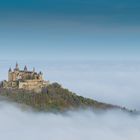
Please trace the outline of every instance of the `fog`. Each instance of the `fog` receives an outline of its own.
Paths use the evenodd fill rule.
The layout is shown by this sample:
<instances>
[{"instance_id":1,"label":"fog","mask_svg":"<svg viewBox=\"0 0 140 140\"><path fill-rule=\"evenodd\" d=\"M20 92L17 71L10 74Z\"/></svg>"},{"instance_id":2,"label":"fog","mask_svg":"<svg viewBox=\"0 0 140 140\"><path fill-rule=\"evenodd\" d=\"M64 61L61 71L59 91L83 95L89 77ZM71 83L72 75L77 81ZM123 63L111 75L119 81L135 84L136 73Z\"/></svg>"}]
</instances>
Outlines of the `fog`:
<instances>
[{"instance_id":1,"label":"fog","mask_svg":"<svg viewBox=\"0 0 140 140\"><path fill-rule=\"evenodd\" d=\"M140 140L140 116L135 116L124 113L120 111L109 111L101 113L95 113L90 110L81 110L74 112L68 112L64 114L45 113L41 112L38 113L26 108L21 107L20 105L7 102L1 99L0 104L0 138L3 140L39 140L37 139L46 140L84 140L86 139L91 140L95 139L100 140L111 140L109 139L118 140ZM140 97L139 93L140 89L139 83L140 75L140 62L95 62L73 63L71 62L67 63L63 62L59 63L53 62L26 62L22 61L20 62L22 69L25 64L27 64L29 68L36 67L36 71L42 70L44 74L45 79L48 79L52 82L58 82L65 87L78 94L83 96L88 97L101 101L118 105L124 106L131 109L135 109L139 110L140 106L139 97ZM2 61L0 65L1 69L1 80L7 78L7 70L9 66L14 66L14 62Z\"/></svg>"},{"instance_id":2,"label":"fog","mask_svg":"<svg viewBox=\"0 0 140 140\"><path fill-rule=\"evenodd\" d=\"M140 137L140 117L138 116L130 116L127 114L120 112L110 112L110 111L105 113L97 114L89 110L86 111L80 110L76 112L67 112L66 114L40 113L24 110L11 103L11 104L1 101L0 106L0 138L3 140L19 140L17 139L24 140L37 140L39 139L44 140L48 140L84 140L86 139L91 140L96 139L100 140L104 139L105 140L133 140L131 139L138 140Z\"/></svg>"}]
</instances>

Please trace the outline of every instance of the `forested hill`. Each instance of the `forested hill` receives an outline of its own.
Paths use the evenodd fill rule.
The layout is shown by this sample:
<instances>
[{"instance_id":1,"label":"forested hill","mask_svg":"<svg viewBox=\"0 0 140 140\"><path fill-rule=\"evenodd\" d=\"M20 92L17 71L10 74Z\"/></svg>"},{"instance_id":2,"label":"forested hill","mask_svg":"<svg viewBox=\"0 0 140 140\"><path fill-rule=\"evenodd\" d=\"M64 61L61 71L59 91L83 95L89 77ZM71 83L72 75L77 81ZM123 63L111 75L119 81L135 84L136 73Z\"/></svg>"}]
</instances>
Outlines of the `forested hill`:
<instances>
[{"instance_id":1,"label":"forested hill","mask_svg":"<svg viewBox=\"0 0 140 140\"><path fill-rule=\"evenodd\" d=\"M0 88L0 94L1 96L5 96L12 101L23 104L28 105L35 109L42 111L65 111L73 109L84 108L82 109L90 108L94 110L101 110L114 109L118 109L126 111L128 111L124 108L104 103L99 102L92 99L81 97L83 96L79 96L74 93L71 92L67 89L62 88L58 83L54 83L52 84L51 84L47 87L42 89L42 92L38 93L36 93L32 91L28 91L16 89L6 89Z\"/></svg>"}]
</instances>

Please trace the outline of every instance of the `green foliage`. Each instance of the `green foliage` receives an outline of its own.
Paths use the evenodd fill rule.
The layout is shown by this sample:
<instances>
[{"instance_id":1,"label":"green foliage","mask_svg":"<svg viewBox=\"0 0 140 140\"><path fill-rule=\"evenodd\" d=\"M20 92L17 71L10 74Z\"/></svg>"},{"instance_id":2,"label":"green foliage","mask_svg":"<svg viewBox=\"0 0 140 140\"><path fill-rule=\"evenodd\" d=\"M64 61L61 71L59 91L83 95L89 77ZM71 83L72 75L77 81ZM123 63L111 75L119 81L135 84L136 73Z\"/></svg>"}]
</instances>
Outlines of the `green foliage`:
<instances>
[{"instance_id":1,"label":"green foliage","mask_svg":"<svg viewBox=\"0 0 140 140\"><path fill-rule=\"evenodd\" d=\"M24 104L28 105L36 109L46 111L64 111L69 109L82 108L89 108L89 107L93 109L107 109L116 107L108 104L100 103L94 100L80 96L76 95L76 94L71 92L67 89L62 88L62 86L57 83L54 83L42 89L42 92L38 93L36 93L32 91L28 91L16 89L0 89L0 94L4 96L6 96L13 101Z\"/></svg>"}]
</instances>

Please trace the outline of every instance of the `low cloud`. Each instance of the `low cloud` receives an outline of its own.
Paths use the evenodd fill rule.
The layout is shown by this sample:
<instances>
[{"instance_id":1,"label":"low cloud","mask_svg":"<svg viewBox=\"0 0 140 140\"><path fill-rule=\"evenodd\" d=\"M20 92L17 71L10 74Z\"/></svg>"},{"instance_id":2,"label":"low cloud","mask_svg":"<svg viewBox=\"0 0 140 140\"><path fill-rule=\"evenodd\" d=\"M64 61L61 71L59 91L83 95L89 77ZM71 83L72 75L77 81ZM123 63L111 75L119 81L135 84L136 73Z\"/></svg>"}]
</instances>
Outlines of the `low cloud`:
<instances>
[{"instance_id":1,"label":"low cloud","mask_svg":"<svg viewBox=\"0 0 140 140\"><path fill-rule=\"evenodd\" d=\"M65 114L42 113L38 113L30 111L24 111L16 105L9 103L11 104L1 101L0 106L0 136L2 140L18 140L16 139L25 140L39 140L37 139L46 140L80 140L84 140L86 139L91 140L95 139L102 140L102 139L107 140L113 139L114 140L133 140L131 139L138 140L140 137L140 132L139 134L140 126L140 116L131 116L122 112L117 112L111 111L104 113L97 114L89 110L85 111L82 110L77 112L69 112Z\"/></svg>"}]
</instances>

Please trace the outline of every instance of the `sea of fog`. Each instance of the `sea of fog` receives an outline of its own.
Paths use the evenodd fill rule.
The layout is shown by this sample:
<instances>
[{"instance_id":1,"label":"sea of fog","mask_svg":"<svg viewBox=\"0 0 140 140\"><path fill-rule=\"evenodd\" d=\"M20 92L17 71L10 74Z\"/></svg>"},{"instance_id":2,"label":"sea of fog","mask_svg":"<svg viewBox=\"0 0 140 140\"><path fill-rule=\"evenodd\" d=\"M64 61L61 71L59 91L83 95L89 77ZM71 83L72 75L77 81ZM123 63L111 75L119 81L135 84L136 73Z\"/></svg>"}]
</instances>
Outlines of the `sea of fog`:
<instances>
[{"instance_id":1,"label":"sea of fog","mask_svg":"<svg viewBox=\"0 0 140 140\"><path fill-rule=\"evenodd\" d=\"M22 109L15 104L9 103L11 104L1 101L0 104L0 139L5 140L95 140L132 140L139 140L140 138L140 116L131 116L127 114L120 112L112 112L110 111L105 113L97 114L89 110L83 111L83 110L75 112L67 112L66 114L40 113L29 111L31 110Z\"/></svg>"},{"instance_id":2,"label":"sea of fog","mask_svg":"<svg viewBox=\"0 0 140 140\"><path fill-rule=\"evenodd\" d=\"M37 139L46 140L84 140L86 139L91 140L95 139L100 140L111 140L109 139L118 140L140 140L140 116L131 116L122 112L110 111L105 113L97 114L89 110L86 111L80 110L76 112L67 112L67 114L40 113L36 113L25 109L21 109L17 104L8 103L2 100L0 103L0 138L3 140L39 140ZM57 82L61 84L66 88L78 94L83 96L92 98L100 101L118 105L127 107L127 108L140 110L140 104L139 100L140 96L140 87L139 83L140 77L140 62L131 61L123 62L117 61L113 62L109 61L96 61L82 62L48 61L19 61L19 66L23 69L25 63L31 71L34 66L39 73L40 69L44 74L44 78L53 82ZM16 61L6 61L0 61L0 80L7 79L7 71L10 66L14 68Z\"/></svg>"}]
</instances>

